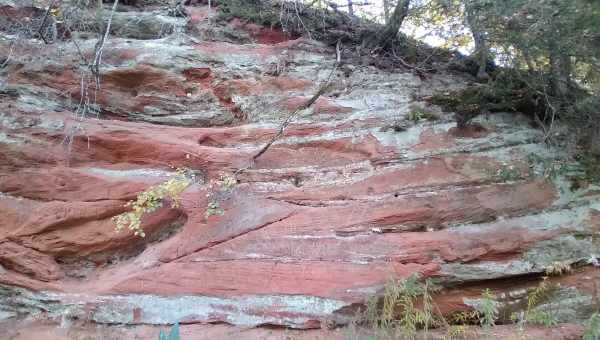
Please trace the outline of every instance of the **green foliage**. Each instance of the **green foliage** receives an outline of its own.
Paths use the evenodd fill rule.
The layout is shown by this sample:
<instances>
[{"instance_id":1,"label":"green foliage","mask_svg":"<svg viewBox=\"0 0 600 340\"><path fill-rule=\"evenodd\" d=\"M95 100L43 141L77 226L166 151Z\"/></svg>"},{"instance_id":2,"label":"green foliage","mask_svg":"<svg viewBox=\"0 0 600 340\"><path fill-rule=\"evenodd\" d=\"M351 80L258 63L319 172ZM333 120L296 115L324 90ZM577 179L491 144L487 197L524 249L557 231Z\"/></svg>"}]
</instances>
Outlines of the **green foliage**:
<instances>
[{"instance_id":1,"label":"green foliage","mask_svg":"<svg viewBox=\"0 0 600 340\"><path fill-rule=\"evenodd\" d=\"M526 325L530 324L539 325L550 327L558 324L558 321L552 312L537 310L536 307L551 298L555 294L557 287L548 283L546 277L533 291L531 291L527 297L527 304L525 310L520 315L515 313L510 318L518 322L522 328ZM547 269L547 271L560 271L561 275L566 269L563 265L557 265L557 269ZM569 266L567 270L571 270Z\"/></svg>"},{"instance_id":2,"label":"green foliage","mask_svg":"<svg viewBox=\"0 0 600 340\"><path fill-rule=\"evenodd\" d=\"M552 313L543 311L537 311L535 312L530 314L528 318L527 322L531 324L539 325L547 327L551 327L557 325L558 323L557 319L556 318Z\"/></svg>"},{"instance_id":3,"label":"green foliage","mask_svg":"<svg viewBox=\"0 0 600 340\"><path fill-rule=\"evenodd\" d=\"M591 317L586 323L586 325L584 333L583 340L600 340L600 312L595 312Z\"/></svg>"},{"instance_id":4,"label":"green foliage","mask_svg":"<svg viewBox=\"0 0 600 340\"><path fill-rule=\"evenodd\" d=\"M247 20L253 23L269 26L280 26L280 18L279 13L275 7L267 4L263 1L255 0L219 0L219 18L223 20L230 20L234 18L238 18L243 20Z\"/></svg>"},{"instance_id":5,"label":"green foliage","mask_svg":"<svg viewBox=\"0 0 600 340\"><path fill-rule=\"evenodd\" d=\"M545 268L545 271L546 275L551 276L558 276L569 273L573 270L570 264L565 262L555 261L550 265Z\"/></svg>"},{"instance_id":6,"label":"green foliage","mask_svg":"<svg viewBox=\"0 0 600 340\"><path fill-rule=\"evenodd\" d=\"M473 33L484 37L489 60L499 61L502 67L488 67L488 72L492 71L490 81L483 85L472 86L441 100L452 105L453 110L463 114L476 114L487 111L518 111L538 117L538 122L551 130L557 118L569 122L573 127L600 129L600 28L600 2L588 0L558 1L518 0L495 1L487 0L433 0L420 2L420 6L411 17L413 23L432 30L434 34L446 41L448 47L465 47L474 40L465 36L464 21Z\"/></svg>"},{"instance_id":7,"label":"green foliage","mask_svg":"<svg viewBox=\"0 0 600 340\"><path fill-rule=\"evenodd\" d=\"M440 106L446 111L450 111L474 117L482 113L505 112L520 112L532 115L544 112L546 108L543 102L540 102L537 94L528 87L527 82L521 79L526 76L518 71L505 69L497 72L492 80L485 84L474 84L460 90L442 93L437 93L432 96L430 100L432 103Z\"/></svg>"},{"instance_id":8,"label":"green foliage","mask_svg":"<svg viewBox=\"0 0 600 340\"><path fill-rule=\"evenodd\" d=\"M472 324L480 324L481 318L482 318L481 313L477 310L473 310L469 311L462 311L451 315L448 321L453 324L463 325Z\"/></svg>"},{"instance_id":9,"label":"green foliage","mask_svg":"<svg viewBox=\"0 0 600 340\"><path fill-rule=\"evenodd\" d=\"M439 116L433 112L416 105L411 105L409 109L410 109L408 115L407 119L416 123L422 120L433 121L440 119L439 118Z\"/></svg>"},{"instance_id":10,"label":"green foliage","mask_svg":"<svg viewBox=\"0 0 600 340\"><path fill-rule=\"evenodd\" d=\"M596 185L600 185L600 162L597 157L588 152L582 152L576 155L576 159L580 165L581 174L579 179L589 182Z\"/></svg>"},{"instance_id":11,"label":"green foliage","mask_svg":"<svg viewBox=\"0 0 600 340\"><path fill-rule=\"evenodd\" d=\"M206 217L209 217L215 215L222 215L224 214L224 210L221 209L220 204L218 201L209 201L205 214Z\"/></svg>"},{"instance_id":12,"label":"green foliage","mask_svg":"<svg viewBox=\"0 0 600 340\"><path fill-rule=\"evenodd\" d=\"M422 328L426 331L439 322L433 312L433 302L431 296L431 292L437 289L432 281L428 280L421 282L418 274L414 274L403 280L391 280L384 286L384 293L382 298L373 297L367 301L367 308L362 317L370 327L376 331L375 336L378 339L396 339L400 334L407 339L415 339L416 335L417 329ZM417 307L417 302L420 297L422 307Z\"/></svg>"},{"instance_id":13,"label":"green foliage","mask_svg":"<svg viewBox=\"0 0 600 340\"><path fill-rule=\"evenodd\" d=\"M520 169L514 165L507 163L503 163L496 171L492 173L492 177L497 181L503 182L507 182L519 180L523 178L523 175Z\"/></svg>"},{"instance_id":14,"label":"green foliage","mask_svg":"<svg viewBox=\"0 0 600 340\"><path fill-rule=\"evenodd\" d=\"M445 111L449 111L472 114L478 114L482 112L481 104L484 102L482 93L478 87L469 87L464 90L434 94L431 98L431 102L442 107Z\"/></svg>"},{"instance_id":15,"label":"green foliage","mask_svg":"<svg viewBox=\"0 0 600 340\"><path fill-rule=\"evenodd\" d=\"M125 212L114 217L112 219L116 226L116 231L119 232L126 228L134 232L135 236L145 237L145 233L141 226L142 218L144 215L155 211L163 206L165 200L170 200L171 206L176 208L179 204L178 198L180 194L192 183L188 175L188 170L184 169L178 169L173 177L165 182L150 187L138 195L136 200L126 203L125 207L131 208L131 211Z\"/></svg>"},{"instance_id":16,"label":"green foliage","mask_svg":"<svg viewBox=\"0 0 600 340\"><path fill-rule=\"evenodd\" d=\"M480 325L487 330L494 327L500 316L500 306L505 311L506 305L501 305L490 289L485 289L473 310L456 313L447 318L434 312L435 306L431 293L440 290L430 280L422 281L418 275L414 274L404 280L390 280L385 284L383 296L379 297L374 296L367 300L366 310L358 312L356 320L352 324L355 333L356 326L361 323L365 324L375 333L368 339L416 339L420 329L419 338L428 339L428 330L432 328L446 328L445 340L468 338L468 325ZM542 310L538 307L552 298L556 293L558 286L550 283L545 278L542 282L528 293L524 304L518 304L519 311L512 314L511 319L516 322L523 336L525 325L539 325L547 327L557 326L558 322L554 310ZM591 334L597 334L600 329L600 315L596 314L588 322L588 328L593 329ZM588 338L599 340L598 338Z\"/></svg>"},{"instance_id":17,"label":"green foliage","mask_svg":"<svg viewBox=\"0 0 600 340\"><path fill-rule=\"evenodd\" d=\"M238 182L235 177L228 175L222 172L217 179L211 180L208 187L209 193L207 194L208 200L207 208L205 213L205 217L209 217L215 215L223 215L224 211L221 207L220 201L227 197L228 195Z\"/></svg>"},{"instance_id":18,"label":"green foliage","mask_svg":"<svg viewBox=\"0 0 600 340\"><path fill-rule=\"evenodd\" d=\"M552 288L544 279L528 296L526 314L529 313L547 297Z\"/></svg>"},{"instance_id":19,"label":"green foliage","mask_svg":"<svg viewBox=\"0 0 600 340\"><path fill-rule=\"evenodd\" d=\"M573 171L573 165L566 162L567 161L561 160L544 158L536 154L533 153L528 155L528 159L529 165L531 171L530 175L538 175L544 178L553 180L561 176L563 176ZM536 168L540 168L540 173L536 174L535 171Z\"/></svg>"},{"instance_id":20,"label":"green foliage","mask_svg":"<svg viewBox=\"0 0 600 340\"><path fill-rule=\"evenodd\" d=\"M443 340L450 340L461 339L465 338L466 334L467 334L467 330L466 326L462 325L454 325L450 327L449 327L445 335L444 336Z\"/></svg>"},{"instance_id":21,"label":"green foliage","mask_svg":"<svg viewBox=\"0 0 600 340\"><path fill-rule=\"evenodd\" d=\"M531 171L530 175L535 174L534 171L537 167L540 173L536 174L544 178L553 180L559 177L564 176L571 180L572 185L571 189L575 190L588 184L600 185L600 161L588 151L579 151L572 160L560 159L546 159L532 153L528 157Z\"/></svg>"},{"instance_id":22,"label":"green foliage","mask_svg":"<svg viewBox=\"0 0 600 340\"><path fill-rule=\"evenodd\" d=\"M489 328L494 326L498 315L498 311L496 298L488 288L482 294L481 299L481 303L477 306L477 310L480 314L480 322L482 326Z\"/></svg>"},{"instance_id":23,"label":"green foliage","mask_svg":"<svg viewBox=\"0 0 600 340\"><path fill-rule=\"evenodd\" d=\"M180 340L179 324L177 322L171 329L170 333L168 335L162 330L160 330L158 340Z\"/></svg>"}]
</instances>

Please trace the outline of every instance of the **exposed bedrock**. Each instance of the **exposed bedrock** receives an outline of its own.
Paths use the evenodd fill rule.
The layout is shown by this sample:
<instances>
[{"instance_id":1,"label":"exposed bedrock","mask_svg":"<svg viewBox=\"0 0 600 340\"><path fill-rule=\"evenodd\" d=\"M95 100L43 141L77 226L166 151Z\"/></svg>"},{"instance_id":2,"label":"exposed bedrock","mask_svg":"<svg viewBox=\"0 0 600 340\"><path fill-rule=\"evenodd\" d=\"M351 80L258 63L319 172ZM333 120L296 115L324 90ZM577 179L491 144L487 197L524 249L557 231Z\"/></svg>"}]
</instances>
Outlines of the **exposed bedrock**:
<instances>
[{"instance_id":1,"label":"exposed bedrock","mask_svg":"<svg viewBox=\"0 0 600 340\"><path fill-rule=\"evenodd\" d=\"M280 121L315 93L335 62L335 51L315 41L286 39L281 31L236 22L206 24L214 14L205 7L189 7L190 21L146 14L147 35L125 24L136 12L120 13L112 36L104 47L100 87L82 119L81 102L91 98L80 89L85 68L75 45L66 40L47 45L31 39L11 46L7 37L0 39L0 55L13 55L0 77L0 320L7 322L35 316L53 319L78 319L105 325L137 325L141 335L153 326L179 322L191 324L224 323L236 326L278 325L305 329L348 323L357 305L380 291L387 279L407 277L414 273L439 279L445 287L438 300L443 313L472 309L484 288L493 288L507 308L521 302L548 269L559 264L575 268L571 273L551 280L560 285L555 296L539 307L548 308L561 301L566 306L558 321L577 324L590 315L598 297L600 238L600 190L591 186L573 191L564 176L549 178L539 175L539 164L531 164L530 154L549 159L559 152L541 143L541 132L530 126L526 117L510 113L477 118L483 129L474 135L456 134L451 114L418 100L424 96L461 87L468 79L439 72L422 79L406 71L392 73L357 65L351 73L335 72L332 88L288 127L284 135L251 168L236 175L239 181L220 203L222 214L206 215L211 179L249 166L253 155L277 133ZM147 236L141 239L124 230L117 234L112 217L127 210L123 205L149 186L168 180L175 168L188 168L202 175L183 192L178 208L167 205L142 219ZM410 123L400 130L392 127L407 118L416 105L437 113L439 120ZM95 39L76 38L83 55L92 57ZM217 338L226 333L221 324L212 330ZM169 30L156 33L157 22L163 22ZM210 26L212 40L202 34Z\"/></svg>"}]
</instances>

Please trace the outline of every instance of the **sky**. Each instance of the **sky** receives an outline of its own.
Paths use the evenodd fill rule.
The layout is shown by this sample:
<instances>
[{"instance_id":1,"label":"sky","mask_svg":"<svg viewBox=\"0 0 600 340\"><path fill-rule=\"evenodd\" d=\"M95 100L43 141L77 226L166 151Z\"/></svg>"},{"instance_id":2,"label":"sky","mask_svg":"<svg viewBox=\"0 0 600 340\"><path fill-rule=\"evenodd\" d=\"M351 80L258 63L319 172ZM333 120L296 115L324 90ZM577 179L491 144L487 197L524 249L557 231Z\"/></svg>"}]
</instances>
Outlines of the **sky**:
<instances>
[{"instance_id":1,"label":"sky","mask_svg":"<svg viewBox=\"0 0 600 340\"><path fill-rule=\"evenodd\" d=\"M427 30L426 28L416 26L410 22L405 22L400 30L404 33L431 46L439 47L445 44L446 40L440 36ZM383 14L383 0L353 0L355 13L359 14L363 14L370 18L382 20ZM458 48L459 51L464 54L470 54L473 49L473 45L472 43L466 46ZM346 6L339 9L343 10L347 10L347 0L329 0L342 6ZM395 0L390 2L395 4Z\"/></svg>"}]
</instances>

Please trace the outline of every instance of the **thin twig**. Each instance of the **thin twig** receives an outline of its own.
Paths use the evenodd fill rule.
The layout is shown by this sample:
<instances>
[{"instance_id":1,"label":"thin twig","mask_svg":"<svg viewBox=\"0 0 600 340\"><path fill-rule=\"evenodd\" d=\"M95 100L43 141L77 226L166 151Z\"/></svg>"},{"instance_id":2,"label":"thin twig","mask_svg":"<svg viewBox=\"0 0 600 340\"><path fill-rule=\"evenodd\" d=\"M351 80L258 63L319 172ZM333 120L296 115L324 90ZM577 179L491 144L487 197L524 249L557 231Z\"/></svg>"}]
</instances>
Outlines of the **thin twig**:
<instances>
[{"instance_id":1,"label":"thin twig","mask_svg":"<svg viewBox=\"0 0 600 340\"><path fill-rule=\"evenodd\" d=\"M419 72L423 72L425 73L430 72L435 70L436 69L431 69L423 68L418 66L412 65L403 60L401 57L396 54L395 49L391 49L393 57L397 60L405 67L409 69L412 69Z\"/></svg>"},{"instance_id":2,"label":"thin twig","mask_svg":"<svg viewBox=\"0 0 600 340\"><path fill-rule=\"evenodd\" d=\"M308 100L304 104L297 108L290 114L286 118L282 123L279 128L278 132L271 139L264 147L251 158L253 162L266 152L270 148L273 143L283 135L285 130L289 124L293 121L300 112L312 106L324 93L329 87L331 80L341 61L341 56L340 41L338 41L336 48L336 61L330 73L325 82L321 85L316 93Z\"/></svg>"},{"instance_id":3,"label":"thin twig","mask_svg":"<svg viewBox=\"0 0 600 340\"><path fill-rule=\"evenodd\" d=\"M65 27L68 32L70 39L73 43L76 48L78 54L81 59L87 67L90 67L90 63L89 62L83 53L79 45L73 36L73 33L69 25L66 25Z\"/></svg>"},{"instance_id":4,"label":"thin twig","mask_svg":"<svg viewBox=\"0 0 600 340\"><path fill-rule=\"evenodd\" d=\"M15 41L11 41L10 46L9 52L4 61L0 65L0 69L1 69L5 68L8 64L12 56L14 47Z\"/></svg>"},{"instance_id":5,"label":"thin twig","mask_svg":"<svg viewBox=\"0 0 600 340\"><path fill-rule=\"evenodd\" d=\"M299 21L303 27L306 31L310 40L313 40L312 37L310 30L308 29L302 20L300 16L299 11L297 5L297 0L294 0L294 5L296 14Z\"/></svg>"},{"instance_id":6,"label":"thin twig","mask_svg":"<svg viewBox=\"0 0 600 340\"><path fill-rule=\"evenodd\" d=\"M52 8L53 8L56 1L57 0L53 0L48 6L48 7L45 13L39 28L37 34L38 35L41 37L45 44L49 44L45 36L46 35L42 33L42 31Z\"/></svg>"},{"instance_id":7,"label":"thin twig","mask_svg":"<svg viewBox=\"0 0 600 340\"><path fill-rule=\"evenodd\" d=\"M89 80L90 74L83 72L81 76L80 87L80 99L79 104L75 112L75 120L78 121L77 125L72 127L68 135L65 135L63 142L67 147L67 152L70 156L73 141L78 130L86 131L80 124L86 117L91 106L96 103L96 99L97 92L100 88L100 67L102 59L103 48L109 36L112 20L118 4L118 0L115 0L112 6L111 12L104 32L101 37L95 45L94 58L92 63L88 62L75 40L71 34L71 39L75 45L80 56L94 78L95 82L94 97L91 102L89 90L91 80ZM90 146L90 139L87 135L88 145L88 149ZM69 157L67 157L67 165L69 162ZM68 27L69 32L72 31Z\"/></svg>"},{"instance_id":8,"label":"thin twig","mask_svg":"<svg viewBox=\"0 0 600 340\"><path fill-rule=\"evenodd\" d=\"M321 86L317 92L308 100L302 105L292 112L284 121L281 125L278 132L261 150L252 157L253 162L254 161L268 150L271 145L278 139L283 135L285 129L291 122L296 116L299 112L308 108L314 104L323 93L324 93L328 86Z\"/></svg>"},{"instance_id":9,"label":"thin twig","mask_svg":"<svg viewBox=\"0 0 600 340\"><path fill-rule=\"evenodd\" d=\"M99 67L101 63L102 56L104 44L105 44L107 40L109 35L113 17L116 10L118 4L118 0L115 0L112 7L105 31L101 38L97 43L96 48L94 62L92 66L92 71L96 76L98 80L99 77Z\"/></svg>"}]
</instances>

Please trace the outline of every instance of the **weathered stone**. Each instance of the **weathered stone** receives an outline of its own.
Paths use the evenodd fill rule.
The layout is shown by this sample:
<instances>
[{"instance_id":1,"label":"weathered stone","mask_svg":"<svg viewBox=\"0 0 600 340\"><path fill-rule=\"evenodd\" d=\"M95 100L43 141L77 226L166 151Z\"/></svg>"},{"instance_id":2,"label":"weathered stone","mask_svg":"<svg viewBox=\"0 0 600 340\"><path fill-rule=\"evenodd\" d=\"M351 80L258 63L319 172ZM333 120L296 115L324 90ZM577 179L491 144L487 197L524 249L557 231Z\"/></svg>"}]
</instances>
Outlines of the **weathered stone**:
<instances>
[{"instance_id":1,"label":"weathered stone","mask_svg":"<svg viewBox=\"0 0 600 340\"><path fill-rule=\"evenodd\" d=\"M264 329L240 330L227 325L204 326L208 323L225 323L240 327L271 325L306 329L348 324L356 307L370 296L381 293L383 284L390 278L403 278L415 273L438 279L446 288L435 299L444 315L469 310L480 301L482 289L489 288L502 300L504 322L538 283L537 278L560 266L571 267L571 272L548 280L561 286L555 297L536 307L542 310L560 309L559 322L580 323L591 313L594 302L593 284L599 276L600 191L592 186L573 192L565 176L542 178L528 156L533 153L548 160L558 151L539 144L541 132L529 126L526 117L504 114L478 118L471 131L456 131L451 115L427 106L439 115L436 122L420 121L393 129L408 118L419 97L464 86L462 77L440 73L422 79L410 73L391 73L364 66L348 66L332 74L336 51L320 43L300 38L291 41L280 29L261 27L238 20L227 23L214 21L215 9L203 5L185 7L189 19L166 17L143 3L146 13L124 5L115 18L113 32L104 46L99 89L81 86L82 76L90 75L72 41L43 44L27 39L13 45L0 41L0 54L13 56L0 78L6 89L0 95L0 283L0 323L0 333L23 338L97 336L105 338L156 337L157 325L181 322L188 338L270 338L283 333ZM112 217L127 210L123 205L145 189L173 176L173 168L189 168L200 176L181 195L178 208L166 206L142 219L147 238L136 237L127 231L116 233ZM313 107L298 113L267 152L254 161L253 156L278 134L281 122L313 95L330 75L333 83ZM564 339L581 334L581 326L566 324L549 329L530 328L526 332L540 339ZM341 331L316 330L305 333L292 332L295 338L341 339ZM96 41L75 38L84 57L92 59ZM235 174L236 184L225 189L215 182L222 173ZM33 315L48 322L61 318L64 329L25 318ZM495 328L493 336L500 339L515 330L511 326ZM80 100L91 100L84 115ZM473 338L481 338L481 330L473 329Z\"/></svg>"},{"instance_id":2,"label":"weathered stone","mask_svg":"<svg viewBox=\"0 0 600 340\"><path fill-rule=\"evenodd\" d=\"M47 281L60 279L63 275L62 271L58 265L51 256L45 254L29 248L24 247L11 241L4 241L0 243L0 263L4 268L31 276L38 280Z\"/></svg>"}]
</instances>

